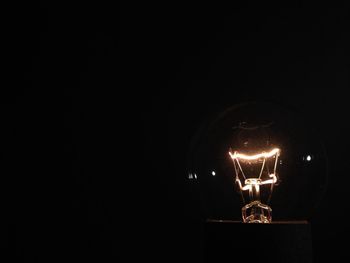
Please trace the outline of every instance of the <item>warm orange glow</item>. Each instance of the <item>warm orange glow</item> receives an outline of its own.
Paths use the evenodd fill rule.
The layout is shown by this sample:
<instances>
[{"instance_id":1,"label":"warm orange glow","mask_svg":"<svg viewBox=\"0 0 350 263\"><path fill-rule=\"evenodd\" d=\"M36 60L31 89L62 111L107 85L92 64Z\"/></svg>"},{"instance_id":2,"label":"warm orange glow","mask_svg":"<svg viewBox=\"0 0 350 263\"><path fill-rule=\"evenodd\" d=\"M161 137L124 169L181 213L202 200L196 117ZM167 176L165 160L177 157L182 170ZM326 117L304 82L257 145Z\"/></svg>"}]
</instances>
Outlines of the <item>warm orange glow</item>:
<instances>
[{"instance_id":1,"label":"warm orange glow","mask_svg":"<svg viewBox=\"0 0 350 263\"><path fill-rule=\"evenodd\" d=\"M252 155L248 155L239 153L236 151L232 154L230 151L229 153L232 159L237 159L250 160L254 160L262 158L268 158L273 156L280 152L280 150L279 148L275 148L269 152L263 152L258 154Z\"/></svg>"}]
</instances>

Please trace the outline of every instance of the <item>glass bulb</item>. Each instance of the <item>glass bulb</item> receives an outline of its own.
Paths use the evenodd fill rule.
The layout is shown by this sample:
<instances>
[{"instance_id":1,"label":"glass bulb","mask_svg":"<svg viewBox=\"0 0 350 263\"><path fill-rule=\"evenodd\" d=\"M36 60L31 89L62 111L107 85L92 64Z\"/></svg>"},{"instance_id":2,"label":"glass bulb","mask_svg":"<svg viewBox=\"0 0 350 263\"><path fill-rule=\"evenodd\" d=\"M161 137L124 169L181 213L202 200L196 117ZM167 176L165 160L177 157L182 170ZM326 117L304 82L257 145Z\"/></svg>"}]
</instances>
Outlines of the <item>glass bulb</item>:
<instances>
[{"instance_id":1,"label":"glass bulb","mask_svg":"<svg viewBox=\"0 0 350 263\"><path fill-rule=\"evenodd\" d=\"M198 191L203 205L203 210L207 219L230 219L235 220L239 218L246 223L272 223L272 211L274 211L274 219L281 220L308 220L319 202L325 190L327 181L327 160L324 148L318 136L304 116L298 114L294 111L276 104L266 103L247 103L229 108L199 131L193 139L189 155L189 172L188 177Z\"/></svg>"}]
</instances>

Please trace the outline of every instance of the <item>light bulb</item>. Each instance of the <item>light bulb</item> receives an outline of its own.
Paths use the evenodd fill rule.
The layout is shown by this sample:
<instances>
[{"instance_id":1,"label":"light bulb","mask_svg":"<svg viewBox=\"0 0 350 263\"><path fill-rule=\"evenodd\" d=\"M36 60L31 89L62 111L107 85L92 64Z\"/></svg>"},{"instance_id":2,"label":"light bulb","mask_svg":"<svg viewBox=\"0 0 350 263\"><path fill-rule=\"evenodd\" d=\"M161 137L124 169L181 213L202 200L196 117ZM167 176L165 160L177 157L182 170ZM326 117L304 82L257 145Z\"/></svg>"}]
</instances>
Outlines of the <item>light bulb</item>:
<instances>
[{"instance_id":1,"label":"light bulb","mask_svg":"<svg viewBox=\"0 0 350 263\"><path fill-rule=\"evenodd\" d=\"M273 218L279 221L308 220L319 202L325 190L327 179L327 160L324 148L317 134L307 119L294 111L276 104L268 103L246 103L229 108L202 128L196 135L192 143L189 155L189 178L199 193L203 206L204 215L208 219L240 219L246 223L271 223L273 210Z\"/></svg>"}]
</instances>

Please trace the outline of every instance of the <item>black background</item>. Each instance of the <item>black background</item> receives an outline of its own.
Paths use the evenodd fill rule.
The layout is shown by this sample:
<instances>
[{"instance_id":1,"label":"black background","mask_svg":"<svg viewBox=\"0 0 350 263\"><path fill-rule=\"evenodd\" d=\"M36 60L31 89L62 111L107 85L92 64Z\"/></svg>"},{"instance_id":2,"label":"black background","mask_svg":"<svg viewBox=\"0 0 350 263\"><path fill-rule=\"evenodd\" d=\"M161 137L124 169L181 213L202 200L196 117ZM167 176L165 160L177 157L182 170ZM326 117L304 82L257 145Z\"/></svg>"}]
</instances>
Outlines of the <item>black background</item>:
<instances>
[{"instance_id":1,"label":"black background","mask_svg":"<svg viewBox=\"0 0 350 263\"><path fill-rule=\"evenodd\" d=\"M7 54L11 57L3 63L13 75L5 73L10 81L2 96L3 142L2 159L5 227L9 254L14 261L53 262L63 260L93 260L101 262L130 262L139 256L139 261L173 262L184 261L201 262L203 241L198 202L188 186L186 174L186 155L191 137L203 120L233 104L260 98L271 99L292 105L313 118L326 146L330 163L329 186L323 202L312 223L315 263L328 259L339 261L347 255L347 246L348 142L349 35L348 9L344 7L319 9L303 6L287 9L252 8L235 9L217 4L146 3L133 6L110 6L85 4L50 6L42 4L23 6L12 13L11 27L6 34Z\"/></svg>"}]
</instances>

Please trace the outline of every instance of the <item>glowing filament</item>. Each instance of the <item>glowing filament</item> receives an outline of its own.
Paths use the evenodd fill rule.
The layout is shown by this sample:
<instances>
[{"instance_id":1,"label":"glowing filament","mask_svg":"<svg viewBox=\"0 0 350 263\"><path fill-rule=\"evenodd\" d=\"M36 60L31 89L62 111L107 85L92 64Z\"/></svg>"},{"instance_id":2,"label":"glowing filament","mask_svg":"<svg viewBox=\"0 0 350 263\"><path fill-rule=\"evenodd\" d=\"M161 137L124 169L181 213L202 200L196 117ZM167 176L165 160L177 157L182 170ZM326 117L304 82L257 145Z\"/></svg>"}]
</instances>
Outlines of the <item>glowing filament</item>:
<instances>
[{"instance_id":1,"label":"glowing filament","mask_svg":"<svg viewBox=\"0 0 350 263\"><path fill-rule=\"evenodd\" d=\"M280 149L276 148L268 152L263 152L259 154L251 155L249 155L241 154L236 151L232 154L230 151L229 153L232 159L237 159L250 160L254 160L262 158L268 158L273 156L279 153L280 151Z\"/></svg>"},{"instance_id":2,"label":"glowing filament","mask_svg":"<svg viewBox=\"0 0 350 263\"><path fill-rule=\"evenodd\" d=\"M232 154L230 151L229 153L235 165L236 173L236 181L241 191L249 190L250 193L254 188L258 193L260 190L260 185L264 185L269 184L273 185L277 182L277 178L275 174L277 162L279 157L280 149L279 148L275 148L268 152L263 152L258 154L252 155L241 154L236 151ZM256 178L246 178L242 168L239 161L242 160L256 160L258 159L263 159L263 161L259 176ZM272 158L270 157L275 157L274 172L268 175L272 179L262 180L261 177L262 173L265 166L265 162L267 158ZM239 170L244 180L244 186L239 178Z\"/></svg>"}]
</instances>

